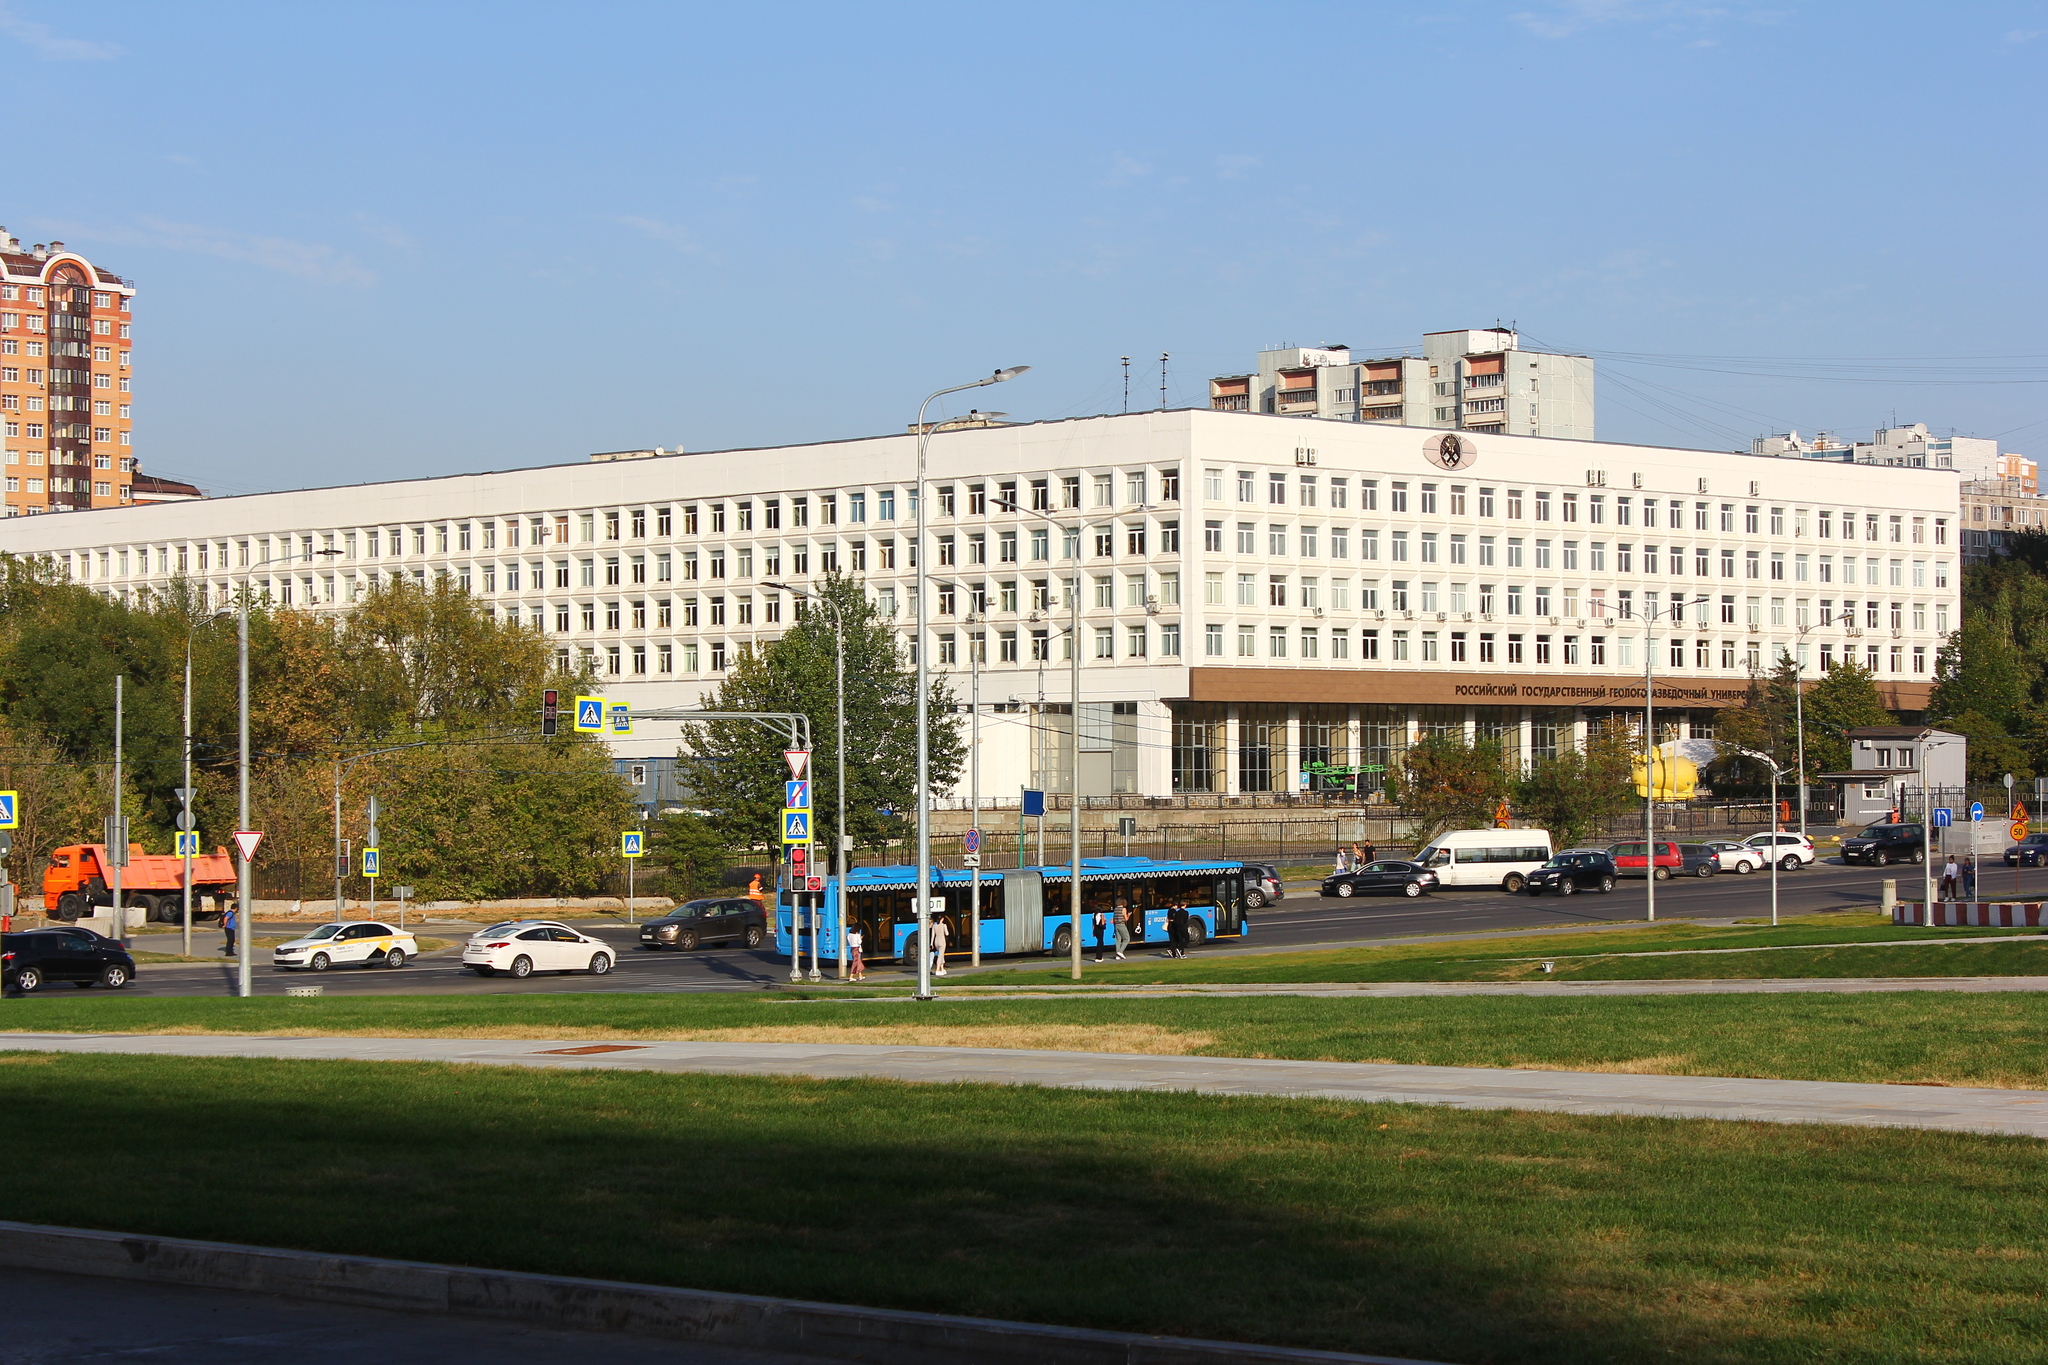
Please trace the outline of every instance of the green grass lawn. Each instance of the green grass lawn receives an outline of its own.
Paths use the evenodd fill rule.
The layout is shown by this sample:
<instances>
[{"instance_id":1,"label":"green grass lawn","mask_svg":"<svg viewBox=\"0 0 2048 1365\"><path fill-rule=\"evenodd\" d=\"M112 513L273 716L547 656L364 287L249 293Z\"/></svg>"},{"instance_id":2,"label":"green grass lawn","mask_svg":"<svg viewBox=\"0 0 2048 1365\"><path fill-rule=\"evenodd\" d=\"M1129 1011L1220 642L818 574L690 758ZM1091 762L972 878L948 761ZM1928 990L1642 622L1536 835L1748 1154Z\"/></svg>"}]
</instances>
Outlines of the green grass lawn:
<instances>
[{"instance_id":1,"label":"green grass lawn","mask_svg":"<svg viewBox=\"0 0 2048 1365\"><path fill-rule=\"evenodd\" d=\"M12 1219L998 1317L1476 1362L2040 1361L2048 1351L2048 1143L1936 1133L1482 1112L1303 1101L732 1077L539 1072L471 1067L0 1054L0 1130L11 1153L70 1152L82 1133L136 1137L95 1143L90 1180L70 1161L16 1161L0 1191L0 1214Z\"/></svg>"},{"instance_id":2,"label":"green grass lawn","mask_svg":"<svg viewBox=\"0 0 2048 1365\"><path fill-rule=\"evenodd\" d=\"M1177 961L1147 951L1119 964L1087 962L1083 987L1122 984L1187 984L1600 979L1693 979L1876 976L2048 975L2048 933L2006 929L1929 929L1893 925L1874 914L1839 914L1788 919L1783 925L1706 926L1680 921L1595 931L1479 938L1463 941L1273 953L1236 951L1226 942ZM1057 970L1039 967L982 971L962 978L960 986L1029 985L1071 990ZM1775 946L1840 945L1776 953L1713 954L1696 950ZM2035 941L1955 947L1963 939L2031 934ZM1856 945L1926 938L1929 948L1860 947ZM1668 958L1624 955L1686 949L1688 955ZM1541 973L1540 961L1555 960L1555 974ZM1257 945L1257 921L1247 947Z\"/></svg>"},{"instance_id":3,"label":"green grass lawn","mask_svg":"<svg viewBox=\"0 0 2048 1365\"><path fill-rule=\"evenodd\" d=\"M1336 999L1285 996L1055 999L829 1000L789 996L561 994L419 997L353 996L312 999L153 999L74 992L7 1003L0 1025L16 1030L500 1036L581 1039L654 1036L1031 1048L2034 1088L2048 1090L2048 997L2029 993L1969 995L1933 992L1888 994Z\"/></svg>"}]
</instances>

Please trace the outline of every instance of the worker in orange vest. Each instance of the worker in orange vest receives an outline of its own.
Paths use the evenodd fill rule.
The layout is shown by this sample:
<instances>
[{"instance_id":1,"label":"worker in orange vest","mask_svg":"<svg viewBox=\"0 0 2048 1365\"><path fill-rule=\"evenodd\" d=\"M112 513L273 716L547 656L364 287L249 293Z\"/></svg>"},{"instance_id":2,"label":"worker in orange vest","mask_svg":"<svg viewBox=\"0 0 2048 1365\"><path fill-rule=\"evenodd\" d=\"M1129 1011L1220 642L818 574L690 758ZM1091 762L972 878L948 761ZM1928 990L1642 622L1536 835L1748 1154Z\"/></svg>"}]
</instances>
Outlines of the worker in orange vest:
<instances>
[{"instance_id":1,"label":"worker in orange vest","mask_svg":"<svg viewBox=\"0 0 2048 1365\"><path fill-rule=\"evenodd\" d=\"M757 873L752 876L746 893L749 898L765 904L765 894L762 888L762 877Z\"/></svg>"}]
</instances>

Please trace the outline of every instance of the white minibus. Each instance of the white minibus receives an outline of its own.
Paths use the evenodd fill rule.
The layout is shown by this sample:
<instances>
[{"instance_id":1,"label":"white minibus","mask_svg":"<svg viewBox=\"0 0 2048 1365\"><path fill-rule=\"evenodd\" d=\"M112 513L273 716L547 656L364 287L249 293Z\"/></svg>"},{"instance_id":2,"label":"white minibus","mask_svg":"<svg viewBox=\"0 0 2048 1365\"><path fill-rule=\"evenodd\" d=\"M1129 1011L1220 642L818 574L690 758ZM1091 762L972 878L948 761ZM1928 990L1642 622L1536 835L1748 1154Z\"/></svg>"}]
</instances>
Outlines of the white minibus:
<instances>
[{"instance_id":1,"label":"white minibus","mask_svg":"<svg viewBox=\"0 0 2048 1365\"><path fill-rule=\"evenodd\" d=\"M1523 890L1528 874L1553 857L1551 838L1546 830L1525 828L1491 829L1453 830L1438 836L1412 857L1436 873L1443 888L1494 886L1514 893Z\"/></svg>"}]
</instances>

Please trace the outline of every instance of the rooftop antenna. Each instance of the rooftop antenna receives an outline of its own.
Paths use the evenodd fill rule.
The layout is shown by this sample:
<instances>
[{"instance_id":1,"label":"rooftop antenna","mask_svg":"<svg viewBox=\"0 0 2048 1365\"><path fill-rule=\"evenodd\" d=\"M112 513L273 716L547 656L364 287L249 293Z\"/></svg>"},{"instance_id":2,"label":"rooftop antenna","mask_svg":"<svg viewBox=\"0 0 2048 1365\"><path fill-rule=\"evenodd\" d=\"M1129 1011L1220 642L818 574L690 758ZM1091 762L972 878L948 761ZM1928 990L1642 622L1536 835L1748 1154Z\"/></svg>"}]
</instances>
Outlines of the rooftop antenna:
<instances>
[{"instance_id":1,"label":"rooftop antenna","mask_svg":"<svg viewBox=\"0 0 2048 1365\"><path fill-rule=\"evenodd\" d=\"M1167 364L1169 357L1168 353L1162 352L1160 357L1161 369L1160 401L1159 406L1163 411L1167 405Z\"/></svg>"},{"instance_id":2,"label":"rooftop antenna","mask_svg":"<svg viewBox=\"0 0 2048 1365\"><path fill-rule=\"evenodd\" d=\"M1124 394L1123 401L1123 413L1128 415L1129 409L1130 385L1130 358L1127 354L1121 357L1122 360Z\"/></svg>"}]
</instances>

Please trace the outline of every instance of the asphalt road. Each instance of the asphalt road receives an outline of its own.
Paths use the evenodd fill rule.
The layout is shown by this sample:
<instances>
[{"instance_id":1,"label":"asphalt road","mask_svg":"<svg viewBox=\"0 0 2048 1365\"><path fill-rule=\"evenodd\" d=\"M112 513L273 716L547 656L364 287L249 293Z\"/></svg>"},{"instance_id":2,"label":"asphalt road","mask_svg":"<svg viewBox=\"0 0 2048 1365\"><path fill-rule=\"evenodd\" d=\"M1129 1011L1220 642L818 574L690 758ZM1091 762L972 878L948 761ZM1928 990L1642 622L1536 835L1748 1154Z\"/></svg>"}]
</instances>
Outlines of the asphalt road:
<instances>
[{"instance_id":1,"label":"asphalt road","mask_svg":"<svg viewBox=\"0 0 2048 1365\"><path fill-rule=\"evenodd\" d=\"M788 961L760 951L709 948L690 953L639 950L636 929L619 922L584 922L578 926L617 945L616 967L604 978L580 973L537 975L522 982L502 977L480 978L461 969L452 950L418 959L400 970L348 968L319 975L277 970L260 953L254 982L257 994L282 994L288 986L318 982L327 994L527 994L537 992L705 992L760 990L788 982ZM1630 878L1610 894L1582 893L1570 897L1510 895L1494 890L1443 890L1422 898L1322 899L1310 891L1291 891L1282 904L1255 912L1252 936L1242 945L1222 940L1204 951L1229 954L1250 947L1314 947L1417 935L1590 925L1644 917L1645 890L1643 881ZM1895 878L1902 897L1918 896L1919 867L1853 868L1825 860L1804 871L1779 874L1779 909L1784 916L1878 906L1882 880ZM1667 919L1734 919L1769 914L1771 876L1723 874L1708 879L1680 878L1657 884L1657 915ZM217 996L234 992L233 967L224 959L217 965L144 964L128 993L150 996ZM2016 890L2048 899L2048 869L2013 870L1987 867L1979 892L2007 896ZM422 934L459 939L477 927L465 922L420 926ZM904 974L871 963L870 983L900 982ZM1055 965L1042 958L1004 960L1007 966ZM160 943L140 940L137 947L171 948L174 935ZM197 940L211 948L221 941L216 929ZM259 937L287 928L258 922ZM952 982L972 979L956 968ZM835 964L823 963L828 980Z\"/></svg>"}]
</instances>

